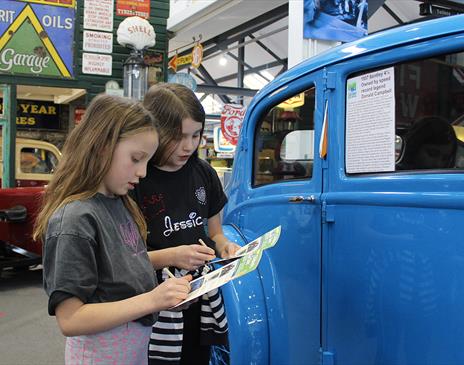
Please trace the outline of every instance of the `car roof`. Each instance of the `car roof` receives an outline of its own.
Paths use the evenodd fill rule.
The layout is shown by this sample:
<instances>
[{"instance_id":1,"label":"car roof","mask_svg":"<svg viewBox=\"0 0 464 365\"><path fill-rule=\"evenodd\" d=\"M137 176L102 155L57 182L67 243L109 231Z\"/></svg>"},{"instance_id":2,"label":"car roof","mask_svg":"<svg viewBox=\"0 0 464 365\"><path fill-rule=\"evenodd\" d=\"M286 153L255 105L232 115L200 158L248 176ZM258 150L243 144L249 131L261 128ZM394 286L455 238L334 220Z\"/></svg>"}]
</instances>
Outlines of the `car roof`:
<instances>
[{"instance_id":1,"label":"car roof","mask_svg":"<svg viewBox=\"0 0 464 365\"><path fill-rule=\"evenodd\" d=\"M43 148L51 150L59 157L62 155L61 152L58 147L53 144L49 142L35 139L16 137L16 146L21 145L26 147L37 148ZM0 136L0 154L1 156L2 144L2 136Z\"/></svg>"},{"instance_id":2,"label":"car roof","mask_svg":"<svg viewBox=\"0 0 464 365\"><path fill-rule=\"evenodd\" d=\"M340 45L301 62L278 77L258 92L250 105L248 109L251 110L259 101L296 78L333 64L387 49L438 37L443 36L456 34L464 31L464 14L415 23L383 31L367 36L356 41Z\"/></svg>"}]
</instances>

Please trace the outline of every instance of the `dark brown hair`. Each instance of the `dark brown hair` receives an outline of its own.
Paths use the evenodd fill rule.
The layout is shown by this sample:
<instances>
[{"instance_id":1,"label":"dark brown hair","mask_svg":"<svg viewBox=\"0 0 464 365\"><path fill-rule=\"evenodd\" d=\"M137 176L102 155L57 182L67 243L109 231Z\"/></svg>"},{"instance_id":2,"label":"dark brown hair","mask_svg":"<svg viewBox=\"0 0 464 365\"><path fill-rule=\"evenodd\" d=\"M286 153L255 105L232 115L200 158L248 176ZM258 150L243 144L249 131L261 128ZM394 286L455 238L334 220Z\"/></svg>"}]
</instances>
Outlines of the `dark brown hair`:
<instances>
[{"instance_id":1,"label":"dark brown hair","mask_svg":"<svg viewBox=\"0 0 464 365\"><path fill-rule=\"evenodd\" d=\"M164 165L167 161L182 137L182 121L188 117L202 124L202 135L205 123L205 112L200 102L192 90L181 84L160 83L151 87L145 96L143 104L155 117L157 121L157 128L159 135L159 146L151 162L158 166ZM196 157L197 152L193 153Z\"/></svg>"}]
</instances>

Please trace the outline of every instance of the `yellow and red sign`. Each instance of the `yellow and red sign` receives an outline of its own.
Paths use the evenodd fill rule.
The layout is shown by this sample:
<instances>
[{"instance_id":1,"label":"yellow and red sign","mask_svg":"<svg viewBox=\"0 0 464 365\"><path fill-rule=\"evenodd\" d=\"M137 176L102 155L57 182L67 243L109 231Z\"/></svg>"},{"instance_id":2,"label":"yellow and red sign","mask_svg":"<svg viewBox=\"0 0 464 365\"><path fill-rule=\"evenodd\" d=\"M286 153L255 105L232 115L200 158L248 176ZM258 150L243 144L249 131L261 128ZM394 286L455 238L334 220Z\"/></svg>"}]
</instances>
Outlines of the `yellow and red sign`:
<instances>
[{"instance_id":1,"label":"yellow and red sign","mask_svg":"<svg viewBox=\"0 0 464 365\"><path fill-rule=\"evenodd\" d=\"M177 72L177 67L180 66L190 64L192 65L192 67L198 68L202 62L203 56L203 49L202 45L198 43L193 48L190 54L184 56L180 56L176 55L171 58L168 63L168 68L171 68L175 72Z\"/></svg>"},{"instance_id":2,"label":"yellow and red sign","mask_svg":"<svg viewBox=\"0 0 464 365\"><path fill-rule=\"evenodd\" d=\"M177 72L177 55L174 56L169 60L168 65L168 70L169 68L171 69L175 72Z\"/></svg>"},{"instance_id":3,"label":"yellow and red sign","mask_svg":"<svg viewBox=\"0 0 464 365\"><path fill-rule=\"evenodd\" d=\"M168 68L170 68L175 72L177 72L177 67L180 66L184 65L189 64L192 62L192 55L190 54L185 56L180 56L180 57L176 55L170 59L169 63L168 64Z\"/></svg>"},{"instance_id":4,"label":"yellow and red sign","mask_svg":"<svg viewBox=\"0 0 464 365\"><path fill-rule=\"evenodd\" d=\"M195 45L192 51L192 58L191 63L193 67L198 68L200 65L202 61L203 57L203 46L199 43Z\"/></svg>"},{"instance_id":5,"label":"yellow and red sign","mask_svg":"<svg viewBox=\"0 0 464 365\"><path fill-rule=\"evenodd\" d=\"M181 66L183 65L190 64L192 61L192 55L190 54L188 55L177 57L177 61L176 62L177 66Z\"/></svg>"},{"instance_id":6,"label":"yellow and red sign","mask_svg":"<svg viewBox=\"0 0 464 365\"><path fill-rule=\"evenodd\" d=\"M297 95L286 100L278 105L280 108L293 110L293 108L299 107L303 105L304 105L305 96L304 92Z\"/></svg>"},{"instance_id":7,"label":"yellow and red sign","mask_svg":"<svg viewBox=\"0 0 464 365\"><path fill-rule=\"evenodd\" d=\"M20 1L30 3L35 3L45 5L51 5L58 6L75 8L76 4L76 0L18 0Z\"/></svg>"},{"instance_id":8,"label":"yellow and red sign","mask_svg":"<svg viewBox=\"0 0 464 365\"><path fill-rule=\"evenodd\" d=\"M150 0L116 0L116 16L138 16L142 18L148 19L150 16Z\"/></svg>"}]
</instances>

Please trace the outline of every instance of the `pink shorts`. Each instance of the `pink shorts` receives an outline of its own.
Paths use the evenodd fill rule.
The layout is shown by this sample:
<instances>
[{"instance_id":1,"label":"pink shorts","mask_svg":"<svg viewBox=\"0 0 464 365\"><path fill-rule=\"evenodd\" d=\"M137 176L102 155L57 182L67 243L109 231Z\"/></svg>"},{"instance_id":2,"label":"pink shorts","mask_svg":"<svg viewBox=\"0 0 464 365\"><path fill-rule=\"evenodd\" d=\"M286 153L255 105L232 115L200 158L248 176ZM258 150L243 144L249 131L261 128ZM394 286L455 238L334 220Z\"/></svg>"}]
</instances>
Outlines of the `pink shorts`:
<instances>
[{"instance_id":1,"label":"pink shorts","mask_svg":"<svg viewBox=\"0 0 464 365\"><path fill-rule=\"evenodd\" d=\"M129 322L129 323L119 326L110 330L93 335L71 337L67 337L66 341L65 360L65 365L146 365L148 357L148 344L151 332L151 326L144 326L137 322Z\"/></svg>"}]
</instances>

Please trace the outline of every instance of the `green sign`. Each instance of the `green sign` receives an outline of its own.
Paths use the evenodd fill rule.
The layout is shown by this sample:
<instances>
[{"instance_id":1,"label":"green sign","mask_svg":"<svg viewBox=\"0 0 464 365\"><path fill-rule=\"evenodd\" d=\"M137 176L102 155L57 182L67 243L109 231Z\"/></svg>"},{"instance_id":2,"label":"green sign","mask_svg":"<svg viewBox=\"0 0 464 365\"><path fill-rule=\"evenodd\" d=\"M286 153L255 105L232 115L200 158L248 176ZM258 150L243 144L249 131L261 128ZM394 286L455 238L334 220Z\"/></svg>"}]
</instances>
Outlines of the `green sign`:
<instances>
[{"instance_id":1,"label":"green sign","mask_svg":"<svg viewBox=\"0 0 464 365\"><path fill-rule=\"evenodd\" d=\"M63 77L68 78L72 77L74 17L75 10L71 8L66 8L46 5L28 4L21 2L0 0L0 7L5 14L0 17L0 73L21 74L50 77Z\"/></svg>"}]
</instances>

